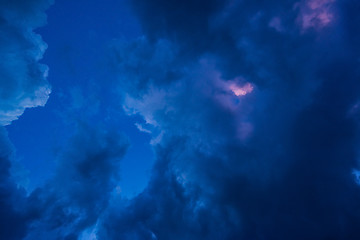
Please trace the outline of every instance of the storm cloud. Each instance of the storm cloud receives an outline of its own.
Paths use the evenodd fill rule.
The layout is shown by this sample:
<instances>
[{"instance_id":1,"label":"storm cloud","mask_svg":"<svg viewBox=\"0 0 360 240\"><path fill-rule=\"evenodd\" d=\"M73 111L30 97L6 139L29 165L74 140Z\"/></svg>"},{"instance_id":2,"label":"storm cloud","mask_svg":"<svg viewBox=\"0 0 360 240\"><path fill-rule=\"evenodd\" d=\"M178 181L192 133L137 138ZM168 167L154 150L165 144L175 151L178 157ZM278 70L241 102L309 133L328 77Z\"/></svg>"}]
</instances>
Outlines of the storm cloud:
<instances>
[{"instance_id":1,"label":"storm cloud","mask_svg":"<svg viewBox=\"0 0 360 240\"><path fill-rule=\"evenodd\" d=\"M353 23L359 20L353 9L360 6L354 1L309 1L246 2L242 1L184 1L133 1L134 8L140 19L147 39L135 42L135 51L128 52L129 47L117 47L115 56L127 56L122 58L111 58L119 61L119 83L132 85L125 89L124 107L129 114L139 114L145 118L144 127L152 131L158 158L151 181L145 191L116 213L111 212L106 222L104 232L108 232L108 238L135 239L356 239L360 234L356 227L360 221L358 209L359 189L352 171L358 167L358 142L357 103L359 96L359 47L356 41L360 35ZM143 54L149 52L167 52L160 69L152 64L160 62L157 54ZM129 63L126 59L131 59L131 69L138 69L139 73L125 70ZM178 73L176 78L165 77L169 72ZM136 79L141 75L141 85Z\"/></svg>"},{"instance_id":2,"label":"storm cloud","mask_svg":"<svg viewBox=\"0 0 360 240\"><path fill-rule=\"evenodd\" d=\"M58 165L53 178L44 187L36 189L28 198L28 203L29 211L37 213L37 217L32 219L31 229L30 233L26 239L78 239L84 231L96 225L97 220L102 213L106 208L112 195L116 194L116 185L119 180L119 171L120 161L126 152L128 145L128 140L123 136L118 134L116 130L106 130L102 128L99 130L84 123L79 123L79 128L76 134L69 140L67 150L60 155L58 161Z\"/></svg>"},{"instance_id":3,"label":"storm cloud","mask_svg":"<svg viewBox=\"0 0 360 240\"><path fill-rule=\"evenodd\" d=\"M57 157L57 167L51 179L43 186L28 194L11 180L9 170L14 151L5 131L1 131L1 189L1 222L12 224L0 228L0 235L7 239L122 239L126 240L209 239L360 239L360 188L357 174L359 167L359 142L360 60L359 2L354 0L247 1L161 0L131 0L130 4L141 25L144 36L131 40L112 40L107 49L107 69L113 77L104 82L98 80L97 85L110 84L123 109L116 109L135 119L134 126L151 137L150 143L156 158L147 187L135 197L128 198L121 193L119 168L121 161L131 143L118 129L89 121L76 123L76 132ZM12 95L4 98L5 105L1 108L9 117L3 120L3 126L16 119L25 108L46 104L49 89L44 76L45 69L38 61L43 52L37 48L36 54L24 55L25 51L20 51L22 73L32 71L37 73L19 77L6 65L0 74L8 74L12 79L28 81L30 88L13 87ZM42 12L47 4L35 2L34 8L27 6L21 16L36 16L35 21L29 21L32 39L28 44L43 43L31 30L43 23ZM17 27L4 28L9 36L11 31L22 29L23 21L11 20ZM13 98L19 92L32 97ZM28 105L22 104L23 99L31 99ZM39 98L37 91L46 94ZM5 5L10 10L12 6L10 2Z\"/></svg>"}]
</instances>

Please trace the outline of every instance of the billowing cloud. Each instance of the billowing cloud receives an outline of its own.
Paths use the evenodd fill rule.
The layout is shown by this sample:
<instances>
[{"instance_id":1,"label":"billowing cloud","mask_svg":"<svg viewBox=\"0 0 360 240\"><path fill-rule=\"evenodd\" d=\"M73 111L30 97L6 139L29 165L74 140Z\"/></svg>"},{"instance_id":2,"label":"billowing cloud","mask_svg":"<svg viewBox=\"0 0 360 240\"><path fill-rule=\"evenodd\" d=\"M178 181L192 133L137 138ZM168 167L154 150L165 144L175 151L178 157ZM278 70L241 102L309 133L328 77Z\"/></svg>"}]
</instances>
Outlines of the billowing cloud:
<instances>
[{"instance_id":1,"label":"billowing cloud","mask_svg":"<svg viewBox=\"0 0 360 240\"><path fill-rule=\"evenodd\" d=\"M105 131L104 129L98 130L83 123L80 123L78 132L69 141L67 150L62 154L58 160L58 166L53 178L44 187L36 189L28 198L30 210L37 213L37 217L32 220L30 232L26 239L76 239L89 229L95 226L98 219L106 208L116 188L119 178L119 171L120 161L127 149L128 145L128 140L123 136L112 130Z\"/></svg>"},{"instance_id":2,"label":"billowing cloud","mask_svg":"<svg viewBox=\"0 0 360 240\"><path fill-rule=\"evenodd\" d=\"M1 238L11 240L26 239L30 240L49 239L76 239L87 234L94 227L108 205L112 197L116 192L117 184L119 180L119 171L120 161L128 148L128 139L114 130L98 130L80 122L78 132L68 141L68 148L59 156L57 169L52 179L47 182L45 186L37 188L30 194L26 194L26 191L16 184L10 173L10 169L14 155L14 150L7 137L5 130L1 128L0 174L1 172L0 185L1 190L0 201L1 221L0 234Z\"/></svg>"},{"instance_id":3,"label":"billowing cloud","mask_svg":"<svg viewBox=\"0 0 360 240\"><path fill-rule=\"evenodd\" d=\"M4 195L3 206L10 206L4 216L11 216L20 231L4 231L3 235L13 239L140 239L251 239L359 239L360 210L359 167L359 115L357 106L360 98L359 45L360 34L357 30L360 18L356 9L360 4L355 0L335 1L324 0L294 1L224 1L132 0L134 10L142 25L145 36L129 42L115 41L110 46L110 68L118 74L113 83L122 99L122 107L128 115L139 115L144 121L134 123L141 130L151 134L156 159L148 185L143 192L130 199L123 198L118 182L119 162L128 147L127 139L114 130L104 131L103 125L93 128L83 123L58 160L59 164L54 176L45 186L34 191L28 197L21 195L21 190L11 187L11 194ZM3 183L8 181L9 153L4 151Z\"/></svg>"},{"instance_id":4,"label":"billowing cloud","mask_svg":"<svg viewBox=\"0 0 360 240\"><path fill-rule=\"evenodd\" d=\"M111 206L100 223L98 235L100 239L346 239L359 237L360 213L357 209L360 193L357 183L358 149L358 122L348 114L359 99L359 48L354 40L360 38L351 19L358 18L353 8L359 4L354 1L277 1L273 2L215 1L151 1L133 0L134 8L142 23L148 42L132 42L138 46L131 49L159 49L164 39L175 46L168 50L170 58L156 59L165 69L153 68L153 55L143 55L133 51L128 55L131 65L141 69L142 85L126 70L127 60L118 61L119 81L126 95L124 107L131 114L140 114L154 129L153 136L158 140L155 145L158 160L154 167L153 176L146 190L128 202ZM163 78L168 71L180 73L177 78ZM129 48L116 48L116 55L127 53Z\"/></svg>"},{"instance_id":5,"label":"billowing cloud","mask_svg":"<svg viewBox=\"0 0 360 240\"><path fill-rule=\"evenodd\" d=\"M0 199L0 238L9 240L22 239L26 236L27 228L32 217L27 211L27 200L25 190L16 184L11 174L11 168L14 158L14 150L7 136L6 130L2 126L7 125L18 118L26 108L42 106L46 103L50 92L50 87L46 80L47 73L48 69L45 65L38 63L47 47L38 34L34 33L34 29L44 24L46 19L45 10L51 3L51 1L9 1L5 0L0 2L0 102L0 186L1 190Z\"/></svg>"},{"instance_id":6,"label":"billowing cloud","mask_svg":"<svg viewBox=\"0 0 360 240\"><path fill-rule=\"evenodd\" d=\"M5 0L0 2L0 32L2 37L0 41L0 55L1 59L0 68L0 125L7 125L21 116L25 109L40 106L44 106L49 96L51 89L46 79L48 74L48 68L46 65L39 63L47 47L46 43L44 43L40 35L34 32L35 29L43 25L46 21L46 16L44 12L52 2L51 0L35 0L27 1L17 0L13 1L9 0Z\"/></svg>"}]
</instances>

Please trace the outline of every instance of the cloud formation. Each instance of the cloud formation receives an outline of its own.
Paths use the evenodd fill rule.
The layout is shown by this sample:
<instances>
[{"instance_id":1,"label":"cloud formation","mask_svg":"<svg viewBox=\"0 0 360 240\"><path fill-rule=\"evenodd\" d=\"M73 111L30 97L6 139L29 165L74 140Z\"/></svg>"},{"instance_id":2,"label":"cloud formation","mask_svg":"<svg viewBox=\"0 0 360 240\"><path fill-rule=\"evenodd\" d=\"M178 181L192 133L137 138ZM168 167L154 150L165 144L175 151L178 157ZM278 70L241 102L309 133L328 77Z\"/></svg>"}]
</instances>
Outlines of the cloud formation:
<instances>
[{"instance_id":1,"label":"cloud formation","mask_svg":"<svg viewBox=\"0 0 360 240\"><path fill-rule=\"evenodd\" d=\"M101 128L90 127L86 124L80 123L78 131L69 141L67 149L58 160L58 166L53 178L44 187L36 189L28 198L30 211L37 213L37 217L33 218L31 224L29 234L26 239L78 239L84 231L96 225L98 219L106 208L110 200L116 189L119 178L119 171L120 161L126 152L128 146L128 142L127 138L119 134L114 130L105 130Z\"/></svg>"},{"instance_id":2,"label":"cloud formation","mask_svg":"<svg viewBox=\"0 0 360 240\"><path fill-rule=\"evenodd\" d=\"M0 197L0 234L1 238L10 240L21 239L26 235L26 230L28 222L26 215L23 211L25 207L25 202L26 198L24 189L18 188L15 183L11 176L10 172L11 162L14 156L14 151L13 147L9 141L6 131L1 127L0 130L0 189L1 192Z\"/></svg>"},{"instance_id":3,"label":"cloud formation","mask_svg":"<svg viewBox=\"0 0 360 240\"><path fill-rule=\"evenodd\" d=\"M131 199L122 196L118 183L119 163L129 145L126 138L112 129L105 131L106 127L79 123L78 130L58 159L58 168L50 181L27 196L11 182L9 172L11 148L3 132L1 153L1 197L1 223L11 218L13 227L0 228L0 235L10 239L123 239L127 240L160 239L230 239L356 239L360 237L360 195L358 171L359 117L360 85L359 80L360 33L357 29L360 19L357 9L360 5L356 0L252 1L156 0L152 1L132 0L133 7L145 33L144 37L128 42L115 40L110 47L110 68L117 73L114 84L127 114L141 116L144 121L135 126L151 135L156 158L150 181L143 192Z\"/></svg>"},{"instance_id":4,"label":"cloud formation","mask_svg":"<svg viewBox=\"0 0 360 240\"><path fill-rule=\"evenodd\" d=\"M162 137L156 144L158 162L154 167L153 177L147 189L123 207L116 206L110 211L100 232L100 239L154 239L352 239L360 236L356 226L360 221L358 206L360 194L353 172L358 166L358 124L354 113L348 114L359 99L359 48L356 42L360 33L355 30L354 19L359 20L352 8L360 6L354 1L274 1L270 2L218 1L149 1L133 0L134 8L140 19L148 41L137 41L132 49L157 49L163 45L172 57L154 61L153 55L142 55L135 51L127 52L127 47L116 49L118 55L126 53L134 69L141 69L142 85L135 81L136 75L125 71L127 64L126 60L119 61L119 82L128 84L124 106L129 112L143 116L147 124L152 125L154 138ZM164 70L158 69L153 75L153 63L163 62ZM164 78L166 72L178 72L177 78Z\"/></svg>"},{"instance_id":5,"label":"cloud formation","mask_svg":"<svg viewBox=\"0 0 360 240\"><path fill-rule=\"evenodd\" d=\"M1 58L0 69L0 125L4 126L9 124L14 120L21 116L25 109L45 105L51 91L50 86L46 79L48 74L48 68L46 65L39 63L47 47L46 43L44 43L40 35L35 33L34 29L38 28L46 23L46 16L44 12L52 2L52 0L33 0L29 1L15 0L6 0L0 2L0 32L2 37L0 41L0 54Z\"/></svg>"},{"instance_id":6,"label":"cloud formation","mask_svg":"<svg viewBox=\"0 0 360 240\"><path fill-rule=\"evenodd\" d=\"M38 34L32 31L45 23L46 16L43 11L50 5L51 1L36 1L6 0L0 2L0 74L0 167L0 186L1 190L0 199L0 226L0 238L12 240L15 239L22 239L26 236L27 230L31 217L27 212L27 200L25 190L16 184L11 174L11 166L14 159L14 149L8 138L6 130L2 126L7 125L18 118L24 112L25 108L39 106L43 106L46 102L50 93L50 87L46 80L47 70L47 66L38 63L46 49L46 45Z\"/></svg>"}]
</instances>

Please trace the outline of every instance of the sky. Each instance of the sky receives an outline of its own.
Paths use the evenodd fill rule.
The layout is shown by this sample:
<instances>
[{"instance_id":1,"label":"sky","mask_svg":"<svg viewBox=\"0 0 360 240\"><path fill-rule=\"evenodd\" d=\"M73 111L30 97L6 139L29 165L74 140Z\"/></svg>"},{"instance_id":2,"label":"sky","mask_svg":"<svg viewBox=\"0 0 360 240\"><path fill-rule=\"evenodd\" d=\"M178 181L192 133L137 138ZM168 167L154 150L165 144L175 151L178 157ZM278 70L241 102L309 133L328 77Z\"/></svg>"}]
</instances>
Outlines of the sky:
<instances>
[{"instance_id":1,"label":"sky","mask_svg":"<svg viewBox=\"0 0 360 240\"><path fill-rule=\"evenodd\" d=\"M215 240L360 239L360 163L359 158L360 128L360 2L355 0L181 0L0 0L0 239L11 240L184 240Z\"/></svg>"}]
</instances>

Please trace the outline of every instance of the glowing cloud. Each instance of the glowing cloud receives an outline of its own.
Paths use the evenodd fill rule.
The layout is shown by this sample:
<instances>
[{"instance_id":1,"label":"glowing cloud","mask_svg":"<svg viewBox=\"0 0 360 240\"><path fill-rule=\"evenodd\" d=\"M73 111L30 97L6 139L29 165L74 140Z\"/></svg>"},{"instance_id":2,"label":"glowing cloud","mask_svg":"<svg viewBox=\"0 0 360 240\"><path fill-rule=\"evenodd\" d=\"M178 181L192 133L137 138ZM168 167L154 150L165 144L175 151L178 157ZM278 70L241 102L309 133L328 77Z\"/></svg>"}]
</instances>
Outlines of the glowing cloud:
<instances>
[{"instance_id":1,"label":"glowing cloud","mask_svg":"<svg viewBox=\"0 0 360 240\"><path fill-rule=\"evenodd\" d=\"M241 87L237 84L235 83L231 83L233 84L230 84L229 88L233 93L235 95L239 97L240 96L244 96L252 92L253 90L253 85L251 83L247 83Z\"/></svg>"}]
</instances>

